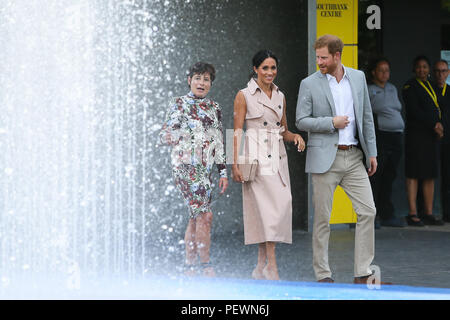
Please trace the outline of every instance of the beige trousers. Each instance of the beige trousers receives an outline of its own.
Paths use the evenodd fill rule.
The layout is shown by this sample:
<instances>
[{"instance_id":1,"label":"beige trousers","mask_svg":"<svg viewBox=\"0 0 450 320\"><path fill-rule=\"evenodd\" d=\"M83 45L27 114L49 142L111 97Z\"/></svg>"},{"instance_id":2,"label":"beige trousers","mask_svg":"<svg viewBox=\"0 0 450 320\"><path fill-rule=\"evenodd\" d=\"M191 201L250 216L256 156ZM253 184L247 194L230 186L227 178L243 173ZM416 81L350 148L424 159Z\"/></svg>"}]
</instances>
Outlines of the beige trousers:
<instances>
[{"instance_id":1,"label":"beige trousers","mask_svg":"<svg viewBox=\"0 0 450 320\"><path fill-rule=\"evenodd\" d=\"M334 191L339 184L342 187L351 200L354 209L357 215L357 220L355 232L354 273L355 277L366 276L372 274L370 266L374 257L374 222L376 211L369 180L367 172L363 164L363 154L361 150L357 148L352 148L348 150L338 150L335 160L328 172L320 174L312 174L314 213L313 238L313 266L316 278L320 280L327 277L331 277L331 273L328 261L328 248L330 232L330 227L329 222L331 214Z\"/></svg>"}]
</instances>

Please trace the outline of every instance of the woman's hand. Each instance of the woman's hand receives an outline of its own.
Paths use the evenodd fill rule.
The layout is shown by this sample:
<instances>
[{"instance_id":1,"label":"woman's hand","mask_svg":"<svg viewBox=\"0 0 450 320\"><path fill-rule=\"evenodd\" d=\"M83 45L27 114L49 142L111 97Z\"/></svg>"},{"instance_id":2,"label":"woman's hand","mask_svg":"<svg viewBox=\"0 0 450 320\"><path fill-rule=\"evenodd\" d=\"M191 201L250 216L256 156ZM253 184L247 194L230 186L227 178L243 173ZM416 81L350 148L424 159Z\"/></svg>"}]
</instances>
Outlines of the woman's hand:
<instances>
[{"instance_id":1,"label":"woman's hand","mask_svg":"<svg viewBox=\"0 0 450 320\"><path fill-rule=\"evenodd\" d=\"M174 144L173 138L171 134L169 133L168 133L164 136L165 142L166 144L170 145Z\"/></svg>"},{"instance_id":2,"label":"woman's hand","mask_svg":"<svg viewBox=\"0 0 450 320\"><path fill-rule=\"evenodd\" d=\"M439 139L443 138L444 134L444 129L442 123L438 122L438 124L437 122L434 128L435 133L437 134Z\"/></svg>"},{"instance_id":3,"label":"woman's hand","mask_svg":"<svg viewBox=\"0 0 450 320\"><path fill-rule=\"evenodd\" d=\"M219 181L219 188L221 188L220 194L223 194L227 188L228 186L228 178L220 178Z\"/></svg>"},{"instance_id":4,"label":"woman's hand","mask_svg":"<svg viewBox=\"0 0 450 320\"><path fill-rule=\"evenodd\" d=\"M232 166L232 172L233 180L236 182L243 183L244 181L243 176L239 169L238 170L238 166L236 164Z\"/></svg>"},{"instance_id":5,"label":"woman's hand","mask_svg":"<svg viewBox=\"0 0 450 320\"><path fill-rule=\"evenodd\" d=\"M161 143L163 143L169 145L176 145L178 142L178 138L176 134L174 135L171 131L167 131L163 133L162 133L160 137Z\"/></svg>"},{"instance_id":6,"label":"woman's hand","mask_svg":"<svg viewBox=\"0 0 450 320\"><path fill-rule=\"evenodd\" d=\"M294 134L294 143L297 147L298 151L301 152L305 150L305 143L302 137L298 134Z\"/></svg>"}]
</instances>

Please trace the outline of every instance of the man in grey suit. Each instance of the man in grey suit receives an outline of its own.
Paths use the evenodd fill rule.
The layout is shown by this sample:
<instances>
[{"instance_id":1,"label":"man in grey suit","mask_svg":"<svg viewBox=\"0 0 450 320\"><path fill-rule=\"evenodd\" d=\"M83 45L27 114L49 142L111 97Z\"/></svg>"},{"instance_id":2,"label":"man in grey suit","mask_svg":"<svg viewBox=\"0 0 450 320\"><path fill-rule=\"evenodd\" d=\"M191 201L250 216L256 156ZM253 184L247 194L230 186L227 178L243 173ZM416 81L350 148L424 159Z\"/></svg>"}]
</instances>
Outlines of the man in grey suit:
<instances>
[{"instance_id":1,"label":"man in grey suit","mask_svg":"<svg viewBox=\"0 0 450 320\"><path fill-rule=\"evenodd\" d=\"M354 283L367 283L372 274L370 266L374 257L374 221L376 212L368 176L374 175L377 167L377 156L375 132L372 112L365 77L363 72L343 66L341 62L343 43L337 36L326 35L317 39L314 45L316 52L316 61L320 70L301 81L296 113L296 125L298 129L310 133L307 145L306 172L311 173L313 188L314 218L313 233L313 265L316 277L319 282L334 282L328 261L328 247L330 232L329 220L331 213L334 191L339 184L349 196L358 218L355 230L355 240Z\"/></svg>"}]
</instances>

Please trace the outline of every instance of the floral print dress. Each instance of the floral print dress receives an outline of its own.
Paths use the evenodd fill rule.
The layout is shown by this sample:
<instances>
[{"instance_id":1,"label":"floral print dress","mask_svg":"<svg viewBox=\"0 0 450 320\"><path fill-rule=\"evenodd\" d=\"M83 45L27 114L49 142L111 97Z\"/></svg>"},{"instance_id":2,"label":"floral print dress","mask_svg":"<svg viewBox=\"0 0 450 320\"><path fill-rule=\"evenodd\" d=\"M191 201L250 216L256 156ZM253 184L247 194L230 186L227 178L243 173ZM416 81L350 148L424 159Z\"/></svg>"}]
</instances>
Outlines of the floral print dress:
<instances>
[{"instance_id":1,"label":"floral print dress","mask_svg":"<svg viewBox=\"0 0 450 320\"><path fill-rule=\"evenodd\" d=\"M171 156L174 180L176 185L181 192L190 209L190 218L195 218L201 213L210 212L212 184L211 178L212 168L215 162L221 178L227 178L226 161L223 137L221 109L217 103L207 98L198 98L191 92L187 95L172 99L160 136L161 141L172 146Z\"/></svg>"}]
</instances>

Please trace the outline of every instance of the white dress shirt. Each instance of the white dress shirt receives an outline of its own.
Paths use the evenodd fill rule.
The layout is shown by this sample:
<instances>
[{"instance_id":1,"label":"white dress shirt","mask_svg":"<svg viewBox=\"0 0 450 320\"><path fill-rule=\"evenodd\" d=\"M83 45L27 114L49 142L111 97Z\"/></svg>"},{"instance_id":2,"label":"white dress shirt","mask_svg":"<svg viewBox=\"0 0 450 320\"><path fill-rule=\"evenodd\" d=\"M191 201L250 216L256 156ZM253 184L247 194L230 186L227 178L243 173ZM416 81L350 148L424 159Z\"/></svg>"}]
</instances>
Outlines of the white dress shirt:
<instances>
[{"instance_id":1,"label":"white dress shirt","mask_svg":"<svg viewBox=\"0 0 450 320\"><path fill-rule=\"evenodd\" d=\"M335 106L337 116L348 116L349 123L348 126L343 129L338 129L339 137L338 145L357 145L358 141L355 136L356 134L356 127L354 109L352 93L350 84L345 68L343 77L339 83L337 81L335 77L327 73L326 74L332 94Z\"/></svg>"}]
</instances>

